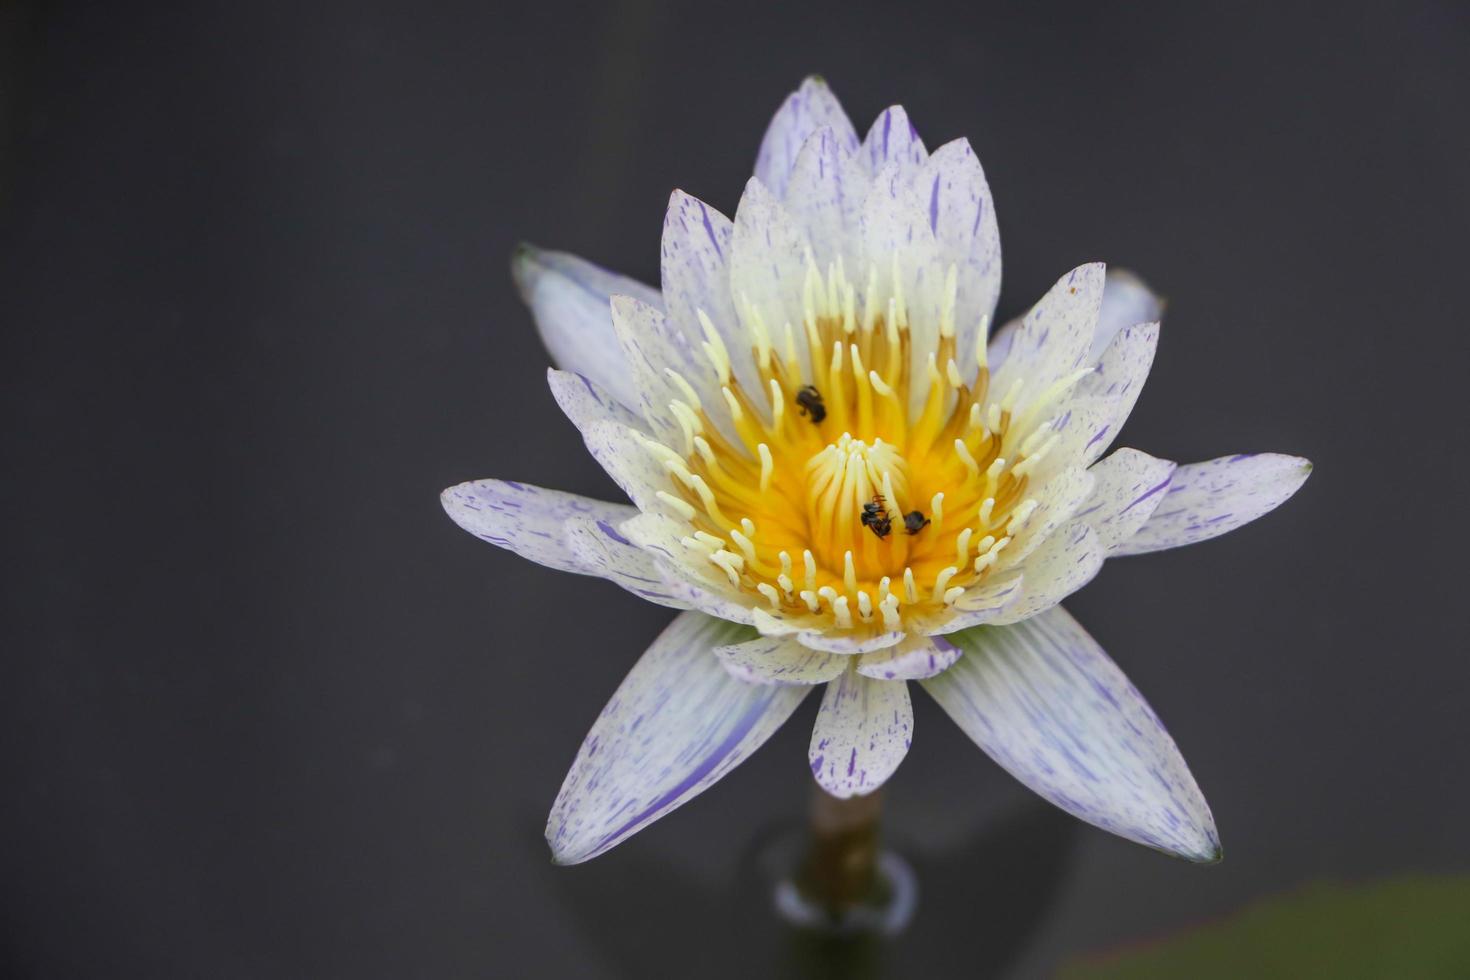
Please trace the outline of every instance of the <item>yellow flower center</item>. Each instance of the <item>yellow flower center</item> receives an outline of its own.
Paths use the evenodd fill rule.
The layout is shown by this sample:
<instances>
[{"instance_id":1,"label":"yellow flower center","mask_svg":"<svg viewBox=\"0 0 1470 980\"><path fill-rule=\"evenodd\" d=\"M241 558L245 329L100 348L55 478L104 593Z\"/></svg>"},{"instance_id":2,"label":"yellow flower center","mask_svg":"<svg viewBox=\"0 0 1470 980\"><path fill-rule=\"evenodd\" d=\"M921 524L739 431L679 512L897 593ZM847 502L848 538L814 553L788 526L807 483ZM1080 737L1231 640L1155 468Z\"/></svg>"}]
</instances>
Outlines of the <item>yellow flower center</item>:
<instances>
[{"instance_id":1,"label":"yellow flower center","mask_svg":"<svg viewBox=\"0 0 1470 980\"><path fill-rule=\"evenodd\" d=\"M684 433L684 452L650 442L673 476L663 498L691 527L683 545L722 572L732 586L760 597L771 613L799 619L820 618L829 628L877 631L899 628L905 617L940 610L986 579L1038 504L1026 496L1028 474L1052 444L1034 405L1021 423L1012 416L1021 384L992 400L982 323L975 379L967 383L957 364L954 324L955 271L948 275L931 352L912 370L913 333L897 274L886 303L879 302L876 274L870 274L864 304L838 264L823 277L809 260L801 334L786 323L778 351L763 311L742 300L741 320L749 330L763 392L758 396L736 381L724 343L704 314L705 350L721 381L720 427L683 377L669 373L685 397L669 407Z\"/></svg>"}]
</instances>

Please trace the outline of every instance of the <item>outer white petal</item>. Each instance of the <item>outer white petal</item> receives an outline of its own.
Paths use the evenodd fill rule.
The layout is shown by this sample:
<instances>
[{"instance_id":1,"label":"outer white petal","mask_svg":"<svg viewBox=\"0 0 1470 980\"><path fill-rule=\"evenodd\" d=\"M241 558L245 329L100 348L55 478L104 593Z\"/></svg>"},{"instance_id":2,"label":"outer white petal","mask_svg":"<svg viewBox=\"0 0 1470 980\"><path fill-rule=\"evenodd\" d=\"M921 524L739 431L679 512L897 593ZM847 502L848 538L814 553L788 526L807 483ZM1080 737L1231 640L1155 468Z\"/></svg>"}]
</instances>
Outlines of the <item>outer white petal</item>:
<instances>
[{"instance_id":1,"label":"outer white petal","mask_svg":"<svg viewBox=\"0 0 1470 980\"><path fill-rule=\"evenodd\" d=\"M922 140L903 107L895 105L890 107L878 116L865 137L859 156L870 174L877 174L890 167L895 168L901 179L913 183L929 157Z\"/></svg>"},{"instance_id":2,"label":"outer white petal","mask_svg":"<svg viewBox=\"0 0 1470 980\"><path fill-rule=\"evenodd\" d=\"M511 481L482 480L462 484L446 489L441 495L441 503L450 517L463 528L481 539L535 562L555 569L583 574L597 574L597 570L583 566L566 541L565 524L570 519L584 517L616 524L636 514L635 508Z\"/></svg>"},{"instance_id":3,"label":"outer white petal","mask_svg":"<svg viewBox=\"0 0 1470 980\"><path fill-rule=\"evenodd\" d=\"M816 722L809 750L809 762L814 776L826 792L841 799L871 793L882 785L895 770L908 751L913 731L912 709L906 682L873 680L850 669L828 684Z\"/></svg>"},{"instance_id":4,"label":"outer white petal","mask_svg":"<svg viewBox=\"0 0 1470 980\"><path fill-rule=\"evenodd\" d=\"M1118 331L1139 324L1160 322L1165 304L1138 276L1126 270L1109 268L1107 275L1091 357L1096 362Z\"/></svg>"},{"instance_id":5,"label":"outer white petal","mask_svg":"<svg viewBox=\"0 0 1470 980\"><path fill-rule=\"evenodd\" d=\"M1107 554L1096 533L1086 521L1078 519L1069 523L1050 536L1026 562L1021 596L998 614L992 622L1002 624L1019 622L1052 607L1088 583L1101 568Z\"/></svg>"},{"instance_id":6,"label":"outer white petal","mask_svg":"<svg viewBox=\"0 0 1470 980\"><path fill-rule=\"evenodd\" d=\"M1104 437L1089 443L1084 449L1083 458L1088 464L1102 455L1124 425L1139 397L1153 362L1160 332L1158 323L1142 323L1126 327L1116 332L1098 360L1095 372L1080 381L1075 390L1073 403L1093 399L1110 403L1108 426Z\"/></svg>"},{"instance_id":7,"label":"outer white petal","mask_svg":"<svg viewBox=\"0 0 1470 980\"><path fill-rule=\"evenodd\" d=\"M1293 495L1311 473L1312 463L1299 457L1267 453L1223 457L1200 463L1181 465L1176 470L1166 496L1139 531L1116 546L1113 553L1121 555L1145 553L1211 539L1243 525L1274 509Z\"/></svg>"},{"instance_id":8,"label":"outer white petal","mask_svg":"<svg viewBox=\"0 0 1470 980\"><path fill-rule=\"evenodd\" d=\"M823 128L830 129L840 144L850 152L856 152L858 141L854 128L834 95L821 78L809 77L784 102L773 118L762 141L753 174L779 198L785 195L788 181L800 151L812 134Z\"/></svg>"},{"instance_id":9,"label":"outer white petal","mask_svg":"<svg viewBox=\"0 0 1470 980\"><path fill-rule=\"evenodd\" d=\"M1221 850L1212 815L1176 746L1148 705L1093 639L1060 606L1025 622L1011 627L986 627L950 637L967 652L951 669L923 684L945 711L995 761L1044 798L1085 821L1129 839L1196 861L1217 861Z\"/></svg>"},{"instance_id":10,"label":"outer white petal","mask_svg":"<svg viewBox=\"0 0 1470 980\"><path fill-rule=\"evenodd\" d=\"M565 528L566 541L580 567L647 600L670 608L687 609L691 604L673 593L667 586L653 558L628 540L611 521L592 518L574 518L567 521Z\"/></svg>"},{"instance_id":11,"label":"outer white petal","mask_svg":"<svg viewBox=\"0 0 1470 980\"><path fill-rule=\"evenodd\" d=\"M809 139L797 158L783 202L787 211L804 230L819 268L824 270L841 257L852 276L859 272L856 250L859 238L861 209L868 190L869 178L858 160L829 128L822 128ZM781 324L771 324L772 331L780 329Z\"/></svg>"},{"instance_id":12,"label":"outer white petal","mask_svg":"<svg viewBox=\"0 0 1470 980\"><path fill-rule=\"evenodd\" d=\"M714 651L728 671L737 678L750 683L808 685L829 682L846 668L849 658L806 648L789 638L762 636L745 642L716 647Z\"/></svg>"},{"instance_id":13,"label":"outer white petal","mask_svg":"<svg viewBox=\"0 0 1470 980\"><path fill-rule=\"evenodd\" d=\"M621 359L609 312L609 296L616 294L631 295L656 308L662 305L660 292L635 280L615 274L573 255L522 245L512 259L512 273L523 298L531 310L544 343L558 366L594 379L625 405L636 404L635 393L621 365Z\"/></svg>"},{"instance_id":14,"label":"outer white petal","mask_svg":"<svg viewBox=\"0 0 1470 980\"><path fill-rule=\"evenodd\" d=\"M647 430L643 418L616 401L610 393L584 375L548 367L548 385L559 406L570 421L582 432L594 421L609 421L625 425L638 430Z\"/></svg>"},{"instance_id":15,"label":"outer white petal","mask_svg":"<svg viewBox=\"0 0 1470 980\"><path fill-rule=\"evenodd\" d=\"M849 656L869 653L889 648L902 641L906 635L901 629L870 635L837 633L824 629L805 631L796 634L797 641L808 648Z\"/></svg>"},{"instance_id":16,"label":"outer white petal","mask_svg":"<svg viewBox=\"0 0 1470 980\"><path fill-rule=\"evenodd\" d=\"M921 680L937 675L950 667L961 656L962 650L943 636L911 636L899 645L874 653L862 655L856 670L864 676L880 680Z\"/></svg>"},{"instance_id":17,"label":"outer white petal","mask_svg":"<svg viewBox=\"0 0 1470 980\"><path fill-rule=\"evenodd\" d=\"M736 627L689 611L678 616L640 659L591 728L558 795L547 824L546 836L556 862L571 865L597 856L708 788L757 749L791 715L807 688L747 684L732 677L710 651L743 631Z\"/></svg>"},{"instance_id":18,"label":"outer white petal","mask_svg":"<svg viewBox=\"0 0 1470 980\"><path fill-rule=\"evenodd\" d=\"M863 253L872 259L885 289L891 288L893 270L896 266L909 315L911 338L911 377L925 377L927 358L938 343L938 322L946 271L940 264L938 248L928 217L915 190L895 165L891 164L874 178L863 206L861 221ZM912 385L908 410L915 416L920 411L927 394L926 385Z\"/></svg>"},{"instance_id":19,"label":"outer white petal","mask_svg":"<svg viewBox=\"0 0 1470 980\"><path fill-rule=\"evenodd\" d=\"M1164 302L1149 290L1136 275L1125 270L1110 269L1106 272L1103 296L1099 310L1098 321L1089 357L1090 362L1098 360L1117 332L1126 327L1147 322L1158 322L1162 316ZM988 351L988 359L992 373L1003 363L1023 318L1018 317L992 331Z\"/></svg>"},{"instance_id":20,"label":"outer white petal","mask_svg":"<svg viewBox=\"0 0 1470 980\"><path fill-rule=\"evenodd\" d=\"M1003 363L993 374L992 388L1000 397L1009 392L1018 380L1022 384L1016 411L1019 417L1023 412L1022 405L1039 409L1040 401L1048 398L1056 384L1087 365L1103 291L1104 267L1100 262L1078 267L1060 279L1023 319Z\"/></svg>"},{"instance_id":21,"label":"outer white petal","mask_svg":"<svg viewBox=\"0 0 1470 980\"><path fill-rule=\"evenodd\" d=\"M1110 552L1133 535L1146 521L1164 499L1176 466L1173 462L1156 458L1135 449L1123 448L1091 467L1089 471L1097 479L1091 497L1075 515L1092 525L1102 546Z\"/></svg>"},{"instance_id":22,"label":"outer white petal","mask_svg":"<svg viewBox=\"0 0 1470 980\"><path fill-rule=\"evenodd\" d=\"M994 312L1000 289L1002 268L998 227L993 201L981 166L968 141L960 138L937 149L918 175L918 191L927 199L929 219L939 246L941 264L947 269L952 264L957 268L956 316L957 363L969 370L974 361L975 344L984 342L981 327Z\"/></svg>"}]
</instances>

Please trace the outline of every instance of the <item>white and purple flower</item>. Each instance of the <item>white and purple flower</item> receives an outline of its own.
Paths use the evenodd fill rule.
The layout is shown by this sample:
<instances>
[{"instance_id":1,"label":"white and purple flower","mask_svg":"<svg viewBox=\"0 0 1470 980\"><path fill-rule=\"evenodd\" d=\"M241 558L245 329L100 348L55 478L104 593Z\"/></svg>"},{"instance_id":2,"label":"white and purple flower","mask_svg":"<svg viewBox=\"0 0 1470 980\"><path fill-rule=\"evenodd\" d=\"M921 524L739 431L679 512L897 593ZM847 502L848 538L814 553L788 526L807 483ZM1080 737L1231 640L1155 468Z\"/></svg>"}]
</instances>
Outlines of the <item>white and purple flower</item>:
<instances>
[{"instance_id":1,"label":"white and purple flower","mask_svg":"<svg viewBox=\"0 0 1470 980\"><path fill-rule=\"evenodd\" d=\"M918 681L984 751L1034 791L1090 824L1198 862L1217 859L1220 847L1210 810L1170 736L1119 669L1058 603L1092 579L1107 558L1169 548L1217 536L1261 516L1293 495L1311 469L1303 459L1262 453L1180 465L1127 448L1102 456L1132 409L1154 357L1161 303L1136 278L1087 264L1068 273L1023 317L986 337L1000 287L1001 257L993 202L979 162L963 138L928 152L901 107L885 111L861 141L827 85L812 78L786 100L771 124L733 221L683 192L673 194L663 231L661 292L564 254L522 249L514 273L557 365L548 375L554 397L632 504L608 503L507 481L479 480L444 491L444 508L466 531L548 567L604 577L649 600L682 611L640 659L592 727L555 802L546 833L557 862L593 858L706 789L763 744L815 685L825 685L808 758L817 782L839 798L873 792L897 769L913 737L908 681Z\"/></svg>"}]
</instances>

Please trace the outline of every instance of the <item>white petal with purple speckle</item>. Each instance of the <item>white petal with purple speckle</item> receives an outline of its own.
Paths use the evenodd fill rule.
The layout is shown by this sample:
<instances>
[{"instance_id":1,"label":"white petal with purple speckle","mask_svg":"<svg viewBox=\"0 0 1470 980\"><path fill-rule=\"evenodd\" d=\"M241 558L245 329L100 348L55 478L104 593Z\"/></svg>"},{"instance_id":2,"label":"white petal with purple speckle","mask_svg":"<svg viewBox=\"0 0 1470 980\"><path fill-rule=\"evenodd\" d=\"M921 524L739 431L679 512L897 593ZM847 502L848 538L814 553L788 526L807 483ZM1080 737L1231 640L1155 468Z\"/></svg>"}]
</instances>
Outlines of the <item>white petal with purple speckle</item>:
<instances>
[{"instance_id":1,"label":"white petal with purple speckle","mask_svg":"<svg viewBox=\"0 0 1470 980\"><path fill-rule=\"evenodd\" d=\"M1021 596L1002 610L992 621L998 625L1019 622L1055 605L1088 583L1102 567L1106 554L1097 534L1085 520L1075 519L1047 538L1026 563Z\"/></svg>"},{"instance_id":2,"label":"white petal with purple speckle","mask_svg":"<svg viewBox=\"0 0 1470 980\"><path fill-rule=\"evenodd\" d=\"M635 508L526 484L499 480L480 480L451 487L441 493L441 503L451 518L463 528L483 540L547 567L583 574L598 574L597 570L584 566L567 542L564 527L569 519L583 517L615 524L636 515Z\"/></svg>"},{"instance_id":3,"label":"white petal with purple speckle","mask_svg":"<svg viewBox=\"0 0 1470 980\"><path fill-rule=\"evenodd\" d=\"M811 77L804 81L797 91L788 96L771 121L760 145L753 174L778 197L785 197L788 182L799 153L812 135L826 127L849 153L858 149L858 140L852 124L833 93L821 78Z\"/></svg>"},{"instance_id":4,"label":"white petal with purple speckle","mask_svg":"<svg viewBox=\"0 0 1470 980\"><path fill-rule=\"evenodd\" d=\"M1292 496L1311 473L1311 463L1299 457L1268 453L1223 457L1200 463L1181 465L1176 469L1166 495L1140 530L1115 548L1115 555L1140 554L1203 541L1231 531L1271 511Z\"/></svg>"},{"instance_id":5,"label":"white petal with purple speckle","mask_svg":"<svg viewBox=\"0 0 1470 980\"><path fill-rule=\"evenodd\" d=\"M898 767L910 747L913 728L912 709L906 682L871 679L850 668L827 685L809 746L809 764L818 783L831 795L843 798L870 793L880 787Z\"/></svg>"},{"instance_id":6,"label":"white petal with purple speckle","mask_svg":"<svg viewBox=\"0 0 1470 980\"><path fill-rule=\"evenodd\" d=\"M1002 270L999 235L993 200L982 168L967 139L957 139L940 147L928 160L918 177L918 191L927 204L929 219L939 245L941 261L947 270L952 263L957 269L957 287L955 307L957 362L970 371L977 343L985 343L980 328L993 313L999 296Z\"/></svg>"},{"instance_id":7,"label":"white petal with purple speckle","mask_svg":"<svg viewBox=\"0 0 1470 980\"><path fill-rule=\"evenodd\" d=\"M898 645L878 652L862 655L856 670L864 676L880 680L921 680L937 675L950 667L962 653L960 648L943 636L911 636Z\"/></svg>"},{"instance_id":8,"label":"white petal with purple speckle","mask_svg":"<svg viewBox=\"0 0 1470 980\"><path fill-rule=\"evenodd\" d=\"M659 291L624 276L612 273L573 255L523 246L513 259L512 270L522 296L530 308L545 345L557 366L591 377L626 405L636 404L636 393L622 367L609 312L609 297L615 294L629 295L658 308L663 304Z\"/></svg>"},{"instance_id":9,"label":"white petal with purple speckle","mask_svg":"<svg viewBox=\"0 0 1470 980\"><path fill-rule=\"evenodd\" d=\"M635 546L620 532L615 523L596 518L572 518L567 521L564 530L568 546L585 573L604 578L647 600L667 607L681 609L690 608L691 604L669 589L652 556Z\"/></svg>"},{"instance_id":10,"label":"white petal with purple speckle","mask_svg":"<svg viewBox=\"0 0 1470 980\"><path fill-rule=\"evenodd\" d=\"M849 658L804 647L788 637L761 636L740 643L716 647L714 653L733 676L750 683L811 685L828 682L847 668Z\"/></svg>"},{"instance_id":11,"label":"white petal with purple speckle","mask_svg":"<svg viewBox=\"0 0 1470 980\"><path fill-rule=\"evenodd\" d=\"M574 864L593 858L707 789L762 745L790 715L807 691L807 687L748 684L730 675L711 652L713 648L745 633L740 628L691 611L679 615L641 657L591 728L554 803L545 834L557 863Z\"/></svg>"},{"instance_id":12,"label":"white petal with purple speckle","mask_svg":"<svg viewBox=\"0 0 1470 980\"><path fill-rule=\"evenodd\" d=\"M922 683L957 724L1000 765L1038 794L1083 820L1127 838L1199 862L1219 859L1219 841L1209 808L1172 739L1141 696L1099 646L1062 608L1056 607L1028 621L1008 627L983 627L951 637L966 653L950 670Z\"/></svg>"},{"instance_id":13,"label":"white petal with purple speckle","mask_svg":"<svg viewBox=\"0 0 1470 980\"><path fill-rule=\"evenodd\" d=\"M1089 471L1096 479L1092 495L1075 516L1088 522L1097 532L1100 543L1109 552L1128 539L1144 524L1164 499L1176 466L1173 462L1156 458L1135 449L1123 448L1092 466Z\"/></svg>"},{"instance_id":14,"label":"white petal with purple speckle","mask_svg":"<svg viewBox=\"0 0 1470 980\"><path fill-rule=\"evenodd\" d=\"M611 393L582 374L549 368L547 372L548 385L559 407L578 430L582 432L595 421L611 421L645 432L646 424L642 417L617 401Z\"/></svg>"}]
</instances>

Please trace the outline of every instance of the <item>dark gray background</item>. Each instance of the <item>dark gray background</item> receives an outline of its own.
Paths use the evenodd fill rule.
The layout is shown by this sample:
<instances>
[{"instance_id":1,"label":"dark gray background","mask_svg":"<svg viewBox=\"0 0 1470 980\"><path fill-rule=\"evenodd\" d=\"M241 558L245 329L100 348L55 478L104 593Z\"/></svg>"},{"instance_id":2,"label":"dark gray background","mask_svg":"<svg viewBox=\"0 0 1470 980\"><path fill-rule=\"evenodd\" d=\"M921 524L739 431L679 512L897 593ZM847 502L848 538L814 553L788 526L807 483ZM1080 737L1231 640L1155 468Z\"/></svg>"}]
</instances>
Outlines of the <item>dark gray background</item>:
<instances>
[{"instance_id":1,"label":"dark gray background","mask_svg":"<svg viewBox=\"0 0 1470 980\"><path fill-rule=\"evenodd\" d=\"M1177 863L1038 809L922 696L912 755L891 783L891 834L925 865L920 927L884 961L890 974L1037 976L1071 954L1162 935L1307 881L1467 868L1465 733L1465 312L1470 14L1462 3L1284 6L849 3L827 8L334 3L5 6L0 242L4 681L0 686L0 973L28 977L756 976L823 972L774 932L750 874L753 840L802 811L811 704L754 759L696 802L590 866L552 868L539 829L583 732L668 614L604 584L535 567L464 535L438 509L442 486L492 474L604 496L615 494L543 387L544 354L506 274L509 251L523 237L655 279L663 205L675 185L732 210L770 113L807 72L825 73L861 129L889 102L903 101L931 146L968 134L998 199L1007 270L1001 313L1021 311L1067 268L1094 258L1137 269L1171 299L1156 370L1122 441L1174 459L1271 449L1313 457L1317 472L1295 500L1253 527L1194 549L1117 562L1070 604L1166 718L1214 808L1228 856L1213 869Z\"/></svg>"}]
</instances>

